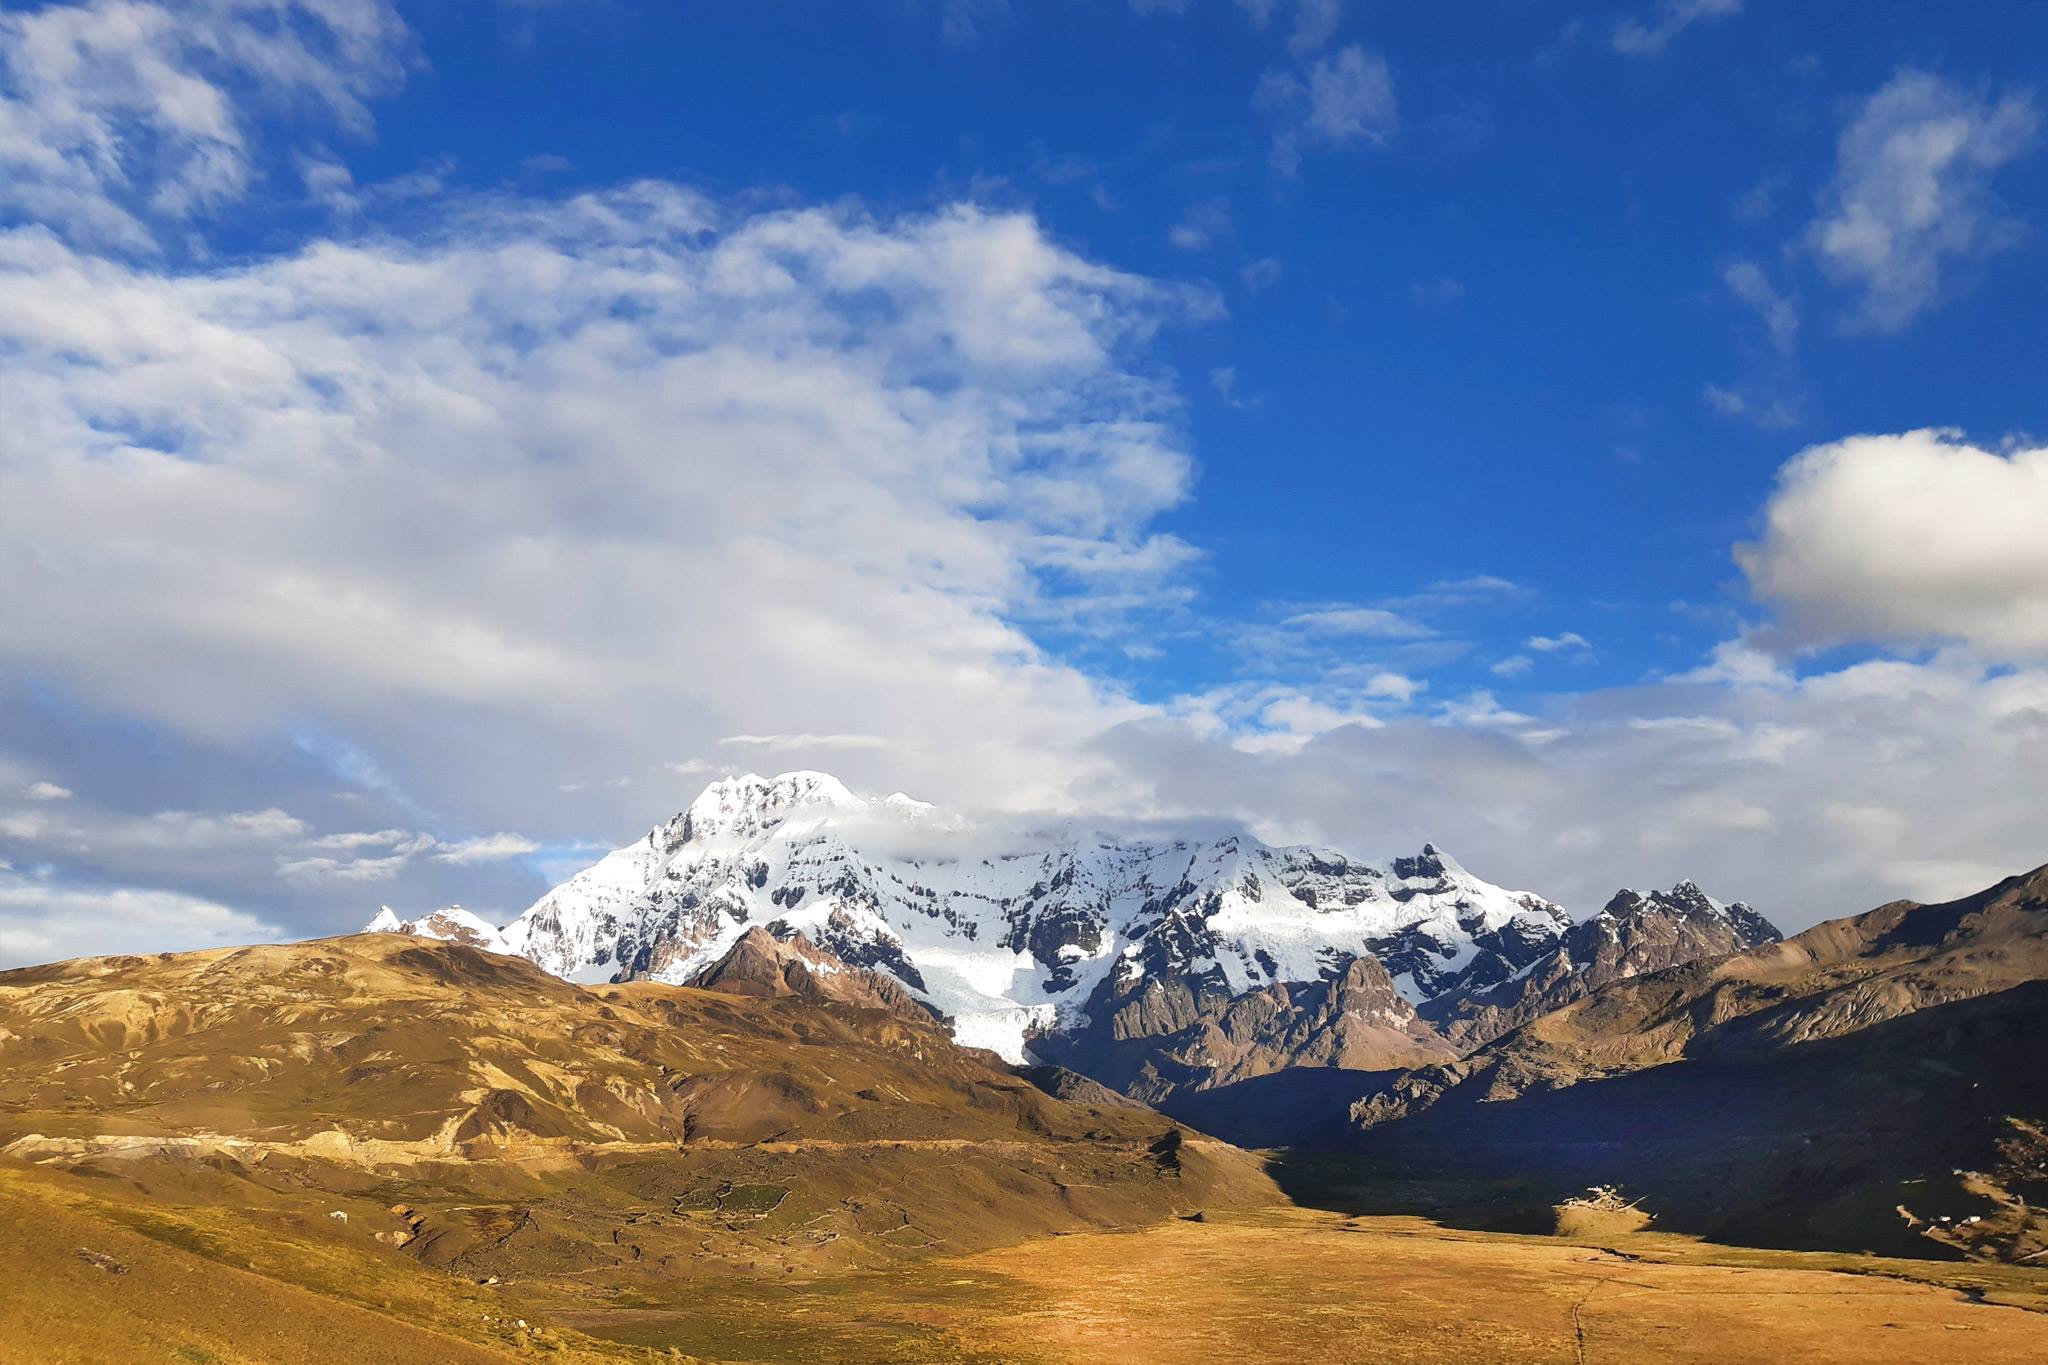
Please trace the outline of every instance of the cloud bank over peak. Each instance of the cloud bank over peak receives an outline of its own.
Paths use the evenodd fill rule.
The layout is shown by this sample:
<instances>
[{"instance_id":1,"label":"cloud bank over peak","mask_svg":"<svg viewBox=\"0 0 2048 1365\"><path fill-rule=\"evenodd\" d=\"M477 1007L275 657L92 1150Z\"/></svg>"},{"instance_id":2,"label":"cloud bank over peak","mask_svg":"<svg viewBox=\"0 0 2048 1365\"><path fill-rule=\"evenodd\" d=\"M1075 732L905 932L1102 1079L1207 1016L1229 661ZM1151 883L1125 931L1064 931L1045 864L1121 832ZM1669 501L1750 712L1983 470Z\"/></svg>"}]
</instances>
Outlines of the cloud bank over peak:
<instances>
[{"instance_id":1,"label":"cloud bank over peak","mask_svg":"<svg viewBox=\"0 0 2048 1365\"><path fill-rule=\"evenodd\" d=\"M11 494L0 509L4 662L97 706L224 744L304 730L346 735L388 787L431 804L642 769L653 755L711 752L719 739L757 734L762 716L798 719L828 749L850 735L917 736L891 754L913 782L963 762L1000 775L1019 799L1045 801L1071 775L1077 739L1133 711L1114 691L1047 657L1015 620L1138 613L1174 587L1192 552L1149 526L1187 494L1192 476L1172 390L1141 359L1155 329L1206 310L1206 296L1107 269L1056 245L1030 217L963 205L885 220L848 209L735 214L687 190L646 182L553 203L470 203L426 240L328 240L241 268L177 273L82 253L32 229L0 235L1 341L14 357L0 378L0 459ZM524 734L516 757L480 737L501 725Z\"/></svg>"}]
</instances>

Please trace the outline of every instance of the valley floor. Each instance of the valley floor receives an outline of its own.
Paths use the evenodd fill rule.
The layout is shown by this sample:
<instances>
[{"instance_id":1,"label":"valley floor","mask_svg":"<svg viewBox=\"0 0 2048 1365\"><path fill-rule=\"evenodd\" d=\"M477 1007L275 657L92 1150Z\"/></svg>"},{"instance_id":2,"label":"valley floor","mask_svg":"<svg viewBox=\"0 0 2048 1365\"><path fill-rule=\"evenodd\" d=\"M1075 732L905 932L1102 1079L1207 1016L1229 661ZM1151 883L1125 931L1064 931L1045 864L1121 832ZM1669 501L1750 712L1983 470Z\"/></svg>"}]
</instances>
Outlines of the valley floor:
<instances>
[{"instance_id":1,"label":"valley floor","mask_svg":"<svg viewBox=\"0 0 2048 1365\"><path fill-rule=\"evenodd\" d=\"M918 1260L895 1271L789 1281L675 1278L673 1294L618 1297L591 1283L477 1284L398 1256L301 1235L230 1209L144 1199L106 1182L0 1162L0 1256L11 1282L0 1302L0 1359L12 1361L317 1361L508 1360L1178 1361L1191 1359L1379 1361L1910 1361L2035 1362L2048 1358L2048 1269L1910 1261L1816 1253L1751 1251L1644 1233L1605 1248L1546 1237L1454 1231L1415 1217L1359 1217L1295 1208L1220 1213L1133 1230L1049 1237L975 1255Z\"/></svg>"}]
</instances>

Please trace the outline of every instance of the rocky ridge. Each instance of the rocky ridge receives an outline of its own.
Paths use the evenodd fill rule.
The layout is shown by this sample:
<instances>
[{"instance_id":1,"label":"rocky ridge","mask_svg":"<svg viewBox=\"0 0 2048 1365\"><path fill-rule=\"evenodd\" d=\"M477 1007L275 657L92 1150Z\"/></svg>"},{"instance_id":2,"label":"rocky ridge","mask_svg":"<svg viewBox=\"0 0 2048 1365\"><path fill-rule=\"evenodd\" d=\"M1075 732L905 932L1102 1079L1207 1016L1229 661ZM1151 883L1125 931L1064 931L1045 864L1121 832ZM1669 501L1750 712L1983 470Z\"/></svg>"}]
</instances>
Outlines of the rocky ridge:
<instances>
[{"instance_id":1,"label":"rocky ridge","mask_svg":"<svg viewBox=\"0 0 2048 1365\"><path fill-rule=\"evenodd\" d=\"M415 922L382 915L369 927L465 941L518 954L569 980L698 981L758 927L753 952L795 937L851 967L882 975L952 1024L956 1040L1009 1058L1059 1063L1149 1102L1298 1065L1374 1070L1443 1063L1580 985L1736 947L1774 931L1746 907L1718 904L1685 883L1670 893L1623 893L1599 919L1580 925L1548 899L1486 883L1431 844L1411 856L1370 862L1327 847L1274 847L1247 835L1135 840L1073 828L993 834L903 795L863 799L826 774L799 772L716 781L684 811L552 890L502 930L450 910Z\"/></svg>"}]
</instances>

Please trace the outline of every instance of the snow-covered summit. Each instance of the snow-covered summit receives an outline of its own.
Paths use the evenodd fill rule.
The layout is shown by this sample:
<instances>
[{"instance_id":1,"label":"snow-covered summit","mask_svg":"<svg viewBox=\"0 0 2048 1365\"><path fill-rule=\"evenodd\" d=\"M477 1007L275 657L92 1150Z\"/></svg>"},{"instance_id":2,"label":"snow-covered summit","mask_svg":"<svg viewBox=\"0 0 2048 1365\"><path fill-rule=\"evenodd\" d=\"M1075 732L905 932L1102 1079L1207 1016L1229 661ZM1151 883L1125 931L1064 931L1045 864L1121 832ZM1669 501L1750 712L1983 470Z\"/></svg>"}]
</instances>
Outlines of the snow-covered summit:
<instances>
[{"instance_id":1,"label":"snow-covered summit","mask_svg":"<svg viewBox=\"0 0 2048 1365\"><path fill-rule=\"evenodd\" d=\"M849 791L837 778L819 772L797 771L766 779L751 773L721 779L709 785L680 817L682 842L720 838L743 840L762 835L790 818L823 819L832 812L856 809L869 804Z\"/></svg>"},{"instance_id":2,"label":"snow-covered summit","mask_svg":"<svg viewBox=\"0 0 2048 1365\"><path fill-rule=\"evenodd\" d=\"M1155 983L1196 984L1200 998L1231 997L1281 984L1334 980L1357 958L1376 958L1410 1005L1504 980L1555 946L1570 918L1543 898L1486 884L1434 847L1380 864L1321 847L1273 847L1248 835L1137 840L1073 831L996 839L902 794L864 799L827 774L800 772L765 778L750 774L714 782L683 812L549 892L501 932L506 947L571 980L646 977L680 983L723 955L752 924L800 932L850 963L885 971L953 1020L959 1040L1021 1059L1033 1034L1094 1029Z\"/></svg>"},{"instance_id":3,"label":"snow-covered summit","mask_svg":"<svg viewBox=\"0 0 2048 1365\"><path fill-rule=\"evenodd\" d=\"M459 905L451 905L416 919L404 919L388 906L380 907L380 911L365 927L363 932L386 932L460 943L502 953L512 952L496 927Z\"/></svg>"}]
</instances>

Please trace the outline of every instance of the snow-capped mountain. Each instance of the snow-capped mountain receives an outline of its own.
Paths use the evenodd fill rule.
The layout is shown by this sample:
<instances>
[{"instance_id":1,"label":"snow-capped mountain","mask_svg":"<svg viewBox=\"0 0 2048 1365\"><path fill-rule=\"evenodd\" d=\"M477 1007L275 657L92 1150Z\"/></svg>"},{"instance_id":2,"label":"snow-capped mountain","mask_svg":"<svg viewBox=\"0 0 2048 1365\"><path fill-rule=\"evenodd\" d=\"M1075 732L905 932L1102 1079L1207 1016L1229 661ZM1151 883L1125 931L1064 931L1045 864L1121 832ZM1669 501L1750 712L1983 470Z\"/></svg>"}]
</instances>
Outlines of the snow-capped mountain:
<instances>
[{"instance_id":1,"label":"snow-capped mountain","mask_svg":"<svg viewBox=\"0 0 2048 1365\"><path fill-rule=\"evenodd\" d=\"M1250 837L1147 841L1057 833L1025 849L977 849L975 836L906 796L862 799L827 774L799 772L766 779L750 775L714 782L687 810L551 891L500 933L503 946L562 976L593 981L629 975L679 983L719 958L752 923L798 930L852 964L885 969L954 1020L959 1039L1020 1059L1029 1034L1086 1027L1096 1004L1129 996L1145 983L1188 979L1233 996L1281 982L1312 983L1340 975L1353 959L1374 957L1408 1005L1504 980L1551 949L1570 920L1556 905L1480 881L1435 849L1377 865L1323 848L1274 848ZM443 936L430 917L408 931ZM374 928L407 928L381 915Z\"/></svg>"},{"instance_id":2,"label":"snow-capped mountain","mask_svg":"<svg viewBox=\"0 0 2048 1365\"><path fill-rule=\"evenodd\" d=\"M365 927L364 932L387 932L461 943L502 953L512 953L496 927L459 905L452 905L416 919L404 920L389 906L381 907L379 913Z\"/></svg>"},{"instance_id":3,"label":"snow-capped mountain","mask_svg":"<svg viewBox=\"0 0 2048 1365\"><path fill-rule=\"evenodd\" d=\"M1779 930L1745 903L1722 904L1690 881L1680 881L1669 891L1618 891L1599 914L1569 927L1553 951L1527 967L1520 976L1491 989L1468 994L1428 1011L1446 1036L1463 1052L1478 1047L1516 1027L1616 981L1702 959L1751 950L1780 939Z\"/></svg>"}]
</instances>

